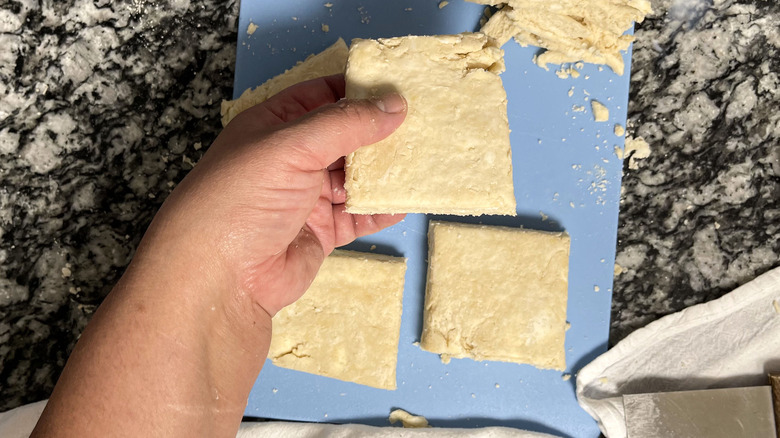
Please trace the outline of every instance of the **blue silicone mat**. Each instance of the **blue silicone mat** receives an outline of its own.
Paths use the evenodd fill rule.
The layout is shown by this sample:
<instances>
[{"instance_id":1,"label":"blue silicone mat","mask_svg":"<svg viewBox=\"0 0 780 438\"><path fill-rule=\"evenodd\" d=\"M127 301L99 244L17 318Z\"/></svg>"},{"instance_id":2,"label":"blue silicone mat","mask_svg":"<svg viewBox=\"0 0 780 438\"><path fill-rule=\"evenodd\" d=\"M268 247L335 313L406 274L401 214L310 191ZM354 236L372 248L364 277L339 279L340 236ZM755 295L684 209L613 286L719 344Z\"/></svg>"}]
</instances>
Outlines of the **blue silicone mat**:
<instances>
[{"instance_id":1,"label":"blue silicone mat","mask_svg":"<svg viewBox=\"0 0 780 438\"><path fill-rule=\"evenodd\" d=\"M246 416L305 421L387 425L389 412L396 407L427 417L434 427L508 426L571 437L597 437L597 424L578 406L575 396L575 373L607 348L622 162L615 154L615 146L623 148L623 138L613 135L614 124L625 124L629 78L630 54L625 54L626 72L621 78L608 69L586 64L578 78L561 79L555 75L555 65L548 72L531 63L537 48L505 44L506 71L502 76L507 93L518 216L470 218L410 215L400 224L352 244L347 248L382 253L408 257L397 371L398 390L387 391L275 367L268 360L253 389L245 412ZM567 231L572 239L570 260L568 317L571 327L566 336L567 371L573 378L565 381L561 372L537 369L527 365L454 359L445 366L436 355L422 351L414 343L420 339L427 256L427 224L432 219ZM285 70L296 62L327 47L337 39L390 37L412 34L444 34L476 30L484 7L459 0L452 0L442 10L434 0L378 1L332 0L329 8L324 0L302 1L242 0L240 13L234 97ZM610 109L610 121L600 124L593 121L589 99L599 100ZM250 35L247 31L250 21L259 27ZM585 111L575 111L574 106L583 106Z\"/></svg>"}]
</instances>

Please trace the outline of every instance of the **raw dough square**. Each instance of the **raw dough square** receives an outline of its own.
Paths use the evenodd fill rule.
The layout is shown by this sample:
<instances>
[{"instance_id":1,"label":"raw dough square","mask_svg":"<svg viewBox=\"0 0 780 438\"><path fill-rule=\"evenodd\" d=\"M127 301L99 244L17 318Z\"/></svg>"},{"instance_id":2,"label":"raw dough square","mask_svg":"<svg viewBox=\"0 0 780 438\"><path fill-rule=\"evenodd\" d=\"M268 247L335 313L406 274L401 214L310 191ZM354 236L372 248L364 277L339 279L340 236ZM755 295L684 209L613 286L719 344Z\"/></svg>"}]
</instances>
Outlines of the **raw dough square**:
<instances>
[{"instance_id":1,"label":"raw dough square","mask_svg":"<svg viewBox=\"0 0 780 438\"><path fill-rule=\"evenodd\" d=\"M564 346L568 279L569 238L566 233L555 233L503 227L431 222L429 230L429 263L421 345L424 350L440 354L445 362L451 357L523 363L546 369L564 370L566 366Z\"/></svg>"},{"instance_id":2,"label":"raw dough square","mask_svg":"<svg viewBox=\"0 0 780 438\"><path fill-rule=\"evenodd\" d=\"M396 369L406 262L405 258L338 250L327 257L310 287L301 299L279 312L273 319L273 335L268 357L278 366L379 388L392 390L396 388Z\"/></svg>"},{"instance_id":3,"label":"raw dough square","mask_svg":"<svg viewBox=\"0 0 780 438\"><path fill-rule=\"evenodd\" d=\"M477 32L455 35L433 36L413 36L374 40L352 40L346 75L346 97L351 98L372 98L395 90L404 96L408 104L408 113L402 126L386 139L358 150L346 158L347 212L361 214L390 213L431 213L465 215L497 214L516 215L513 183L506 94L498 73L504 70L503 53L494 40Z\"/></svg>"},{"instance_id":4,"label":"raw dough square","mask_svg":"<svg viewBox=\"0 0 780 438\"><path fill-rule=\"evenodd\" d=\"M291 86L314 78L344 73L349 50L343 39L339 38L335 43L320 53L311 55L291 68L267 81L254 89L248 89L243 92L238 99L222 101L221 107L222 125L226 126L235 116L249 108L265 101L274 95Z\"/></svg>"}]
</instances>

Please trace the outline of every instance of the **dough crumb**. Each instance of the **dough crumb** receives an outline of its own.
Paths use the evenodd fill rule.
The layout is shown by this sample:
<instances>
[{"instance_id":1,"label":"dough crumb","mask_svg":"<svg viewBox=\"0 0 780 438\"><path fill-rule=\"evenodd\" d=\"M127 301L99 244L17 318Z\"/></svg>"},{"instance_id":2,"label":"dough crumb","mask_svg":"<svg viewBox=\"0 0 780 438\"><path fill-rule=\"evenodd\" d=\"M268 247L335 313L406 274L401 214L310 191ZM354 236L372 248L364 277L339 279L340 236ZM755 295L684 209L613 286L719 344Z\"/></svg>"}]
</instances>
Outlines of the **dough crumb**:
<instances>
[{"instance_id":1,"label":"dough crumb","mask_svg":"<svg viewBox=\"0 0 780 438\"><path fill-rule=\"evenodd\" d=\"M616 276L621 275L624 271L624 269L619 264L615 263L614 268L614 275Z\"/></svg>"},{"instance_id":2,"label":"dough crumb","mask_svg":"<svg viewBox=\"0 0 780 438\"><path fill-rule=\"evenodd\" d=\"M626 51L634 39L632 35L623 34L636 22L641 23L646 15L652 12L650 0L615 0L608 2L597 0L586 0L575 2L568 0L550 0L543 2L536 0L505 0L506 5L493 15L481 29L485 33L497 39L508 40L510 35L522 46L530 45L547 49L535 58L535 63L546 69L547 64L561 64L575 62L577 67L581 68L582 62L607 65L618 75L622 75L624 71L622 51ZM496 5L494 0L471 0L477 3Z\"/></svg>"},{"instance_id":3,"label":"dough crumb","mask_svg":"<svg viewBox=\"0 0 780 438\"><path fill-rule=\"evenodd\" d=\"M549 216L544 213L543 211L539 211L539 213L541 217L542 221L547 221L549 217Z\"/></svg>"},{"instance_id":4,"label":"dough crumb","mask_svg":"<svg viewBox=\"0 0 780 438\"><path fill-rule=\"evenodd\" d=\"M451 356L448 354L441 354L440 357L441 362L444 364L449 364L451 360Z\"/></svg>"},{"instance_id":5,"label":"dough crumb","mask_svg":"<svg viewBox=\"0 0 780 438\"><path fill-rule=\"evenodd\" d=\"M601 103L595 100L591 100L591 105L594 118L595 122L604 122L608 121L609 117L609 112L608 108Z\"/></svg>"},{"instance_id":6,"label":"dough crumb","mask_svg":"<svg viewBox=\"0 0 780 438\"><path fill-rule=\"evenodd\" d=\"M569 97L572 97L574 93L574 87L571 87L567 93Z\"/></svg>"},{"instance_id":7,"label":"dough crumb","mask_svg":"<svg viewBox=\"0 0 780 438\"><path fill-rule=\"evenodd\" d=\"M72 275L72 271L66 266L61 269L61 273L63 278L68 278Z\"/></svg>"},{"instance_id":8,"label":"dough crumb","mask_svg":"<svg viewBox=\"0 0 780 438\"><path fill-rule=\"evenodd\" d=\"M773 306L777 314L780 314L780 301L776 300L773 301Z\"/></svg>"},{"instance_id":9,"label":"dough crumb","mask_svg":"<svg viewBox=\"0 0 780 438\"><path fill-rule=\"evenodd\" d=\"M571 378L571 374L566 373L562 375L562 380L565 381L569 381Z\"/></svg>"},{"instance_id":10,"label":"dough crumb","mask_svg":"<svg viewBox=\"0 0 780 438\"><path fill-rule=\"evenodd\" d=\"M389 415L388 419L391 424L394 424L400 421L404 428L425 428L430 427L426 418L422 416L417 416L410 413L402 409L394 409Z\"/></svg>"},{"instance_id":11,"label":"dough crumb","mask_svg":"<svg viewBox=\"0 0 780 438\"><path fill-rule=\"evenodd\" d=\"M321 30L326 33L329 32L330 29L328 24L324 24L324 22L321 26Z\"/></svg>"},{"instance_id":12,"label":"dough crumb","mask_svg":"<svg viewBox=\"0 0 780 438\"><path fill-rule=\"evenodd\" d=\"M500 385L497 383L494 385L496 389L500 388Z\"/></svg>"},{"instance_id":13,"label":"dough crumb","mask_svg":"<svg viewBox=\"0 0 780 438\"><path fill-rule=\"evenodd\" d=\"M329 8L331 8L333 5L333 3L327 2L328 3L324 3L324 7Z\"/></svg>"},{"instance_id":14,"label":"dough crumb","mask_svg":"<svg viewBox=\"0 0 780 438\"><path fill-rule=\"evenodd\" d=\"M571 327L571 323L567 321L565 325L565 331L568 331Z\"/></svg>"},{"instance_id":15,"label":"dough crumb","mask_svg":"<svg viewBox=\"0 0 780 438\"><path fill-rule=\"evenodd\" d=\"M618 124L615 124L614 129L614 134L617 136L622 137L624 134L625 136L625 129L622 125Z\"/></svg>"},{"instance_id":16,"label":"dough crumb","mask_svg":"<svg viewBox=\"0 0 780 438\"><path fill-rule=\"evenodd\" d=\"M617 157L622 160L624 157L624 152L622 148L620 146L616 145L614 147L614 152Z\"/></svg>"},{"instance_id":17,"label":"dough crumb","mask_svg":"<svg viewBox=\"0 0 780 438\"><path fill-rule=\"evenodd\" d=\"M278 391L278 390L277 388L273 388L272 391L275 395Z\"/></svg>"},{"instance_id":18,"label":"dough crumb","mask_svg":"<svg viewBox=\"0 0 780 438\"><path fill-rule=\"evenodd\" d=\"M599 292L600 290L599 286L595 285L594 286L594 292Z\"/></svg>"},{"instance_id":19,"label":"dough crumb","mask_svg":"<svg viewBox=\"0 0 780 438\"><path fill-rule=\"evenodd\" d=\"M637 161L649 157L651 153L651 149L648 143L641 137L631 138L633 137L626 137L624 152L624 156L629 156L629 169L635 170L638 169L638 165Z\"/></svg>"},{"instance_id":20,"label":"dough crumb","mask_svg":"<svg viewBox=\"0 0 780 438\"><path fill-rule=\"evenodd\" d=\"M202 147L202 143L198 142L194 143L193 147L196 151L201 149Z\"/></svg>"},{"instance_id":21,"label":"dough crumb","mask_svg":"<svg viewBox=\"0 0 780 438\"><path fill-rule=\"evenodd\" d=\"M372 251L376 250L377 246L375 245L371 245L370 247L370 251Z\"/></svg>"},{"instance_id":22,"label":"dough crumb","mask_svg":"<svg viewBox=\"0 0 780 438\"><path fill-rule=\"evenodd\" d=\"M253 35L258 28L259 26L252 22L250 22L247 28L247 31L246 31L248 35Z\"/></svg>"},{"instance_id":23,"label":"dough crumb","mask_svg":"<svg viewBox=\"0 0 780 438\"><path fill-rule=\"evenodd\" d=\"M583 112L585 111L585 107L580 105L573 105L572 108L573 111L576 112Z\"/></svg>"},{"instance_id":24,"label":"dough crumb","mask_svg":"<svg viewBox=\"0 0 780 438\"><path fill-rule=\"evenodd\" d=\"M450 3L446 0L442 0L438 5L438 8L441 9L447 6Z\"/></svg>"}]
</instances>

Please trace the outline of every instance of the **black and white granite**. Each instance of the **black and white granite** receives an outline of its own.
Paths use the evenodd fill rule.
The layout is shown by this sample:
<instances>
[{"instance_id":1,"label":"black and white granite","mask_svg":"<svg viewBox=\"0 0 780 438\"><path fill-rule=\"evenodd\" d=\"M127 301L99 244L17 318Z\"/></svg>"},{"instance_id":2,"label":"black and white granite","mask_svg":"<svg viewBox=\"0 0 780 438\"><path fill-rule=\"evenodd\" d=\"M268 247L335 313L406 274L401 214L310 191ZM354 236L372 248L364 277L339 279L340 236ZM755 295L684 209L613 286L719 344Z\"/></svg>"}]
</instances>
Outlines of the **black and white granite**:
<instances>
[{"instance_id":1,"label":"black and white granite","mask_svg":"<svg viewBox=\"0 0 780 438\"><path fill-rule=\"evenodd\" d=\"M769 1L696 0L654 2L656 13L639 27L632 65L628 133L645 138L652 150L650 157L639 162L639 170L625 169L618 236L617 264L625 271L615 278L610 344L659 317L720 296L780 264L780 42L780 3Z\"/></svg>"},{"instance_id":2,"label":"black and white granite","mask_svg":"<svg viewBox=\"0 0 780 438\"><path fill-rule=\"evenodd\" d=\"M238 6L236 1L132 0L117 3L107 0L0 0L0 247L0 410L47 397L68 355L88 319L128 263L143 232L158 206L220 131L219 101L232 93Z\"/></svg>"},{"instance_id":3,"label":"black and white granite","mask_svg":"<svg viewBox=\"0 0 780 438\"><path fill-rule=\"evenodd\" d=\"M238 6L236 0L126 0L118 3L105 0L0 0L0 347L0 411L47 397L68 355L88 319L127 264L142 233L158 206L220 130L218 102L232 91ZM645 137L654 152L634 170L626 169L619 235L618 262L625 271L615 279L612 342L661 315L716 297L778 264L780 157L779 24L780 6L771 1L746 2L681 0L656 2L656 14L638 28L633 67L629 134Z\"/></svg>"}]
</instances>

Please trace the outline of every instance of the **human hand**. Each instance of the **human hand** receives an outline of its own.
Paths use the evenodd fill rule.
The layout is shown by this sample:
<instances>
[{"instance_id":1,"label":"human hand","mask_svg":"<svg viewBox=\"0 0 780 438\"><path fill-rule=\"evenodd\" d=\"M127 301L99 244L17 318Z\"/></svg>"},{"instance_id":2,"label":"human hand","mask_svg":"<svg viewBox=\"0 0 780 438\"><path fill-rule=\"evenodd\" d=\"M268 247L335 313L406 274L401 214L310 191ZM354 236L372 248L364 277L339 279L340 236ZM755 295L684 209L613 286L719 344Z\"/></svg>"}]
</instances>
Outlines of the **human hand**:
<instances>
[{"instance_id":1,"label":"human hand","mask_svg":"<svg viewBox=\"0 0 780 438\"><path fill-rule=\"evenodd\" d=\"M398 95L375 101L344 101L344 77L327 77L300 84L239 115L225 129L196 166L166 200L147 231L128 269L93 317L75 347L32 436L234 436L246 406L248 394L264 362L271 339L271 317L301 296L311 283L325 256L335 247L398 222L403 216L355 216L345 213L343 156L364 145L375 143L393 132L405 118L405 101Z\"/></svg>"},{"instance_id":2,"label":"human hand","mask_svg":"<svg viewBox=\"0 0 780 438\"><path fill-rule=\"evenodd\" d=\"M155 218L137 256L160 247L191 260L183 262L194 272L200 272L230 286L240 295L246 294L271 316L300 297L312 282L324 258L335 248L399 222L404 215L353 215L345 212L343 156L386 137L402 123L406 110L405 100L396 94L376 101L343 101L345 85L343 76L331 76L299 84L240 114L223 131L197 165L173 192Z\"/></svg>"}]
</instances>

